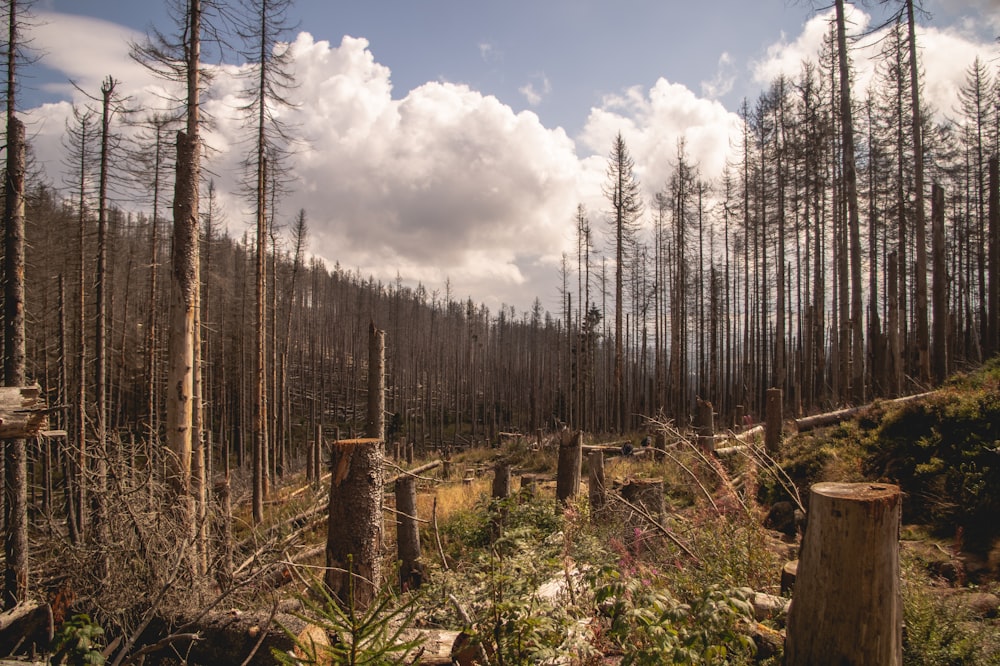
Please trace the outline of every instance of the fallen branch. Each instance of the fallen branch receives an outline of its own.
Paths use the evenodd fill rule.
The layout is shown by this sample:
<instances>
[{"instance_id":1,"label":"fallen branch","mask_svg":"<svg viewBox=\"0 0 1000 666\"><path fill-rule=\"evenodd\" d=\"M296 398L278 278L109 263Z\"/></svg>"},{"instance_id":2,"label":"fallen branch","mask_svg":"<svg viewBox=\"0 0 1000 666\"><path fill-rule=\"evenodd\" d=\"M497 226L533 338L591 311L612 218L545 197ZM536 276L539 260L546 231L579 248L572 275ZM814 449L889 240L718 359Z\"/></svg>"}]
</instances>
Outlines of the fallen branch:
<instances>
[{"instance_id":1,"label":"fallen branch","mask_svg":"<svg viewBox=\"0 0 1000 666\"><path fill-rule=\"evenodd\" d=\"M432 470L442 465L444 460L438 459L409 470L400 469L400 473L390 479L386 480L386 485L394 484L402 478L409 476L416 477L424 472Z\"/></svg>"}]
</instances>

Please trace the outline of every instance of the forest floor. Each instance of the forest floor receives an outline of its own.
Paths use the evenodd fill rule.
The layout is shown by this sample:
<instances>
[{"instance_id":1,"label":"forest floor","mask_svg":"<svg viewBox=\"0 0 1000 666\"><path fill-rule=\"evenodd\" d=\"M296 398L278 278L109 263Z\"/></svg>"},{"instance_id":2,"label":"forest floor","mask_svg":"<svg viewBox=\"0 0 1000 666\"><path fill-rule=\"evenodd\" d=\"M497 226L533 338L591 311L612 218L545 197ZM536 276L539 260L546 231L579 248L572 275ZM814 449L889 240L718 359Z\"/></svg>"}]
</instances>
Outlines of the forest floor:
<instances>
[{"instance_id":1,"label":"forest floor","mask_svg":"<svg viewBox=\"0 0 1000 666\"><path fill-rule=\"evenodd\" d=\"M585 457L580 496L561 506L554 501L558 437L512 439L495 448L472 448L453 455L445 479L439 466L418 475L417 516L420 526L423 575L420 589L397 593L396 520L390 487L386 492L384 590L371 609L342 611L319 592L324 560L326 490L292 474L272 493L264 524L253 528L238 478L234 484L234 582L206 585L180 605L170 606L153 591L110 598L99 591L63 603L61 634L67 663L105 663L84 658L103 652L106 663L139 663L141 649L170 635L170 647L148 654L170 663L449 663L532 664L781 664L787 590L782 589L782 567L797 557L809 486L820 481L880 481L900 484L904 499L900 537L904 625L904 664L1000 664L1000 449L1000 364L995 363L956 379L931 397L900 406L876 403L844 423L799 434L787 427L780 454L772 460L757 440L722 457L704 455L692 440L665 423L666 445L659 455L641 449L642 432L630 438L638 454L606 456L607 507L595 514L587 497L588 464ZM502 501L490 497L495 464L500 460L514 467L513 494ZM653 488L653 499L617 500L627 487ZM107 621L114 605L130 608L131 624ZM387 477L432 459L392 462ZM334 640L309 657L317 632ZM201 641L184 646L184 635L201 632ZM152 608L159 619L139 627ZM79 638L93 631L89 652ZM136 645L122 652L122 640L131 637ZM38 567L51 573L53 561ZM66 560L66 549L51 553Z\"/></svg>"}]
</instances>

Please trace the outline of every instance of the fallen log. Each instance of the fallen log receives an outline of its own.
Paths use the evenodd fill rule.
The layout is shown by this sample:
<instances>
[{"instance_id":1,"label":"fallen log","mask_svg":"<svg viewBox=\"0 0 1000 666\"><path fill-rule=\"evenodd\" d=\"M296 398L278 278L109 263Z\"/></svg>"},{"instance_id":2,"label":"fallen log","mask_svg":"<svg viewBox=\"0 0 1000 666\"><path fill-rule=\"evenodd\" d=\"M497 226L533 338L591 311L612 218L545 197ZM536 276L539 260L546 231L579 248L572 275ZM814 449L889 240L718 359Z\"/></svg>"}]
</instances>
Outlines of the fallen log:
<instances>
[{"instance_id":1,"label":"fallen log","mask_svg":"<svg viewBox=\"0 0 1000 666\"><path fill-rule=\"evenodd\" d=\"M11 609L0 613L0 653L5 655L13 653L31 653L37 649L44 650L50 645L54 634L52 610L48 604L36 601L29 601L18 605Z\"/></svg>"},{"instance_id":2,"label":"fallen log","mask_svg":"<svg viewBox=\"0 0 1000 666\"><path fill-rule=\"evenodd\" d=\"M251 666L271 666L276 662L271 649L288 653L296 648L295 637L300 635L308 624L294 613L265 611L245 612L233 608L227 611L214 611L204 615L175 617L170 623L162 619L155 620L140 640L139 645L156 646L166 642L155 653L143 652L148 656L165 659L181 659L184 663L201 664L247 664Z\"/></svg>"},{"instance_id":3,"label":"fallen log","mask_svg":"<svg viewBox=\"0 0 1000 666\"><path fill-rule=\"evenodd\" d=\"M889 400L881 400L861 406L846 408L802 418L795 420L795 425L798 432L803 432L813 429L837 424L852 418L877 404L881 404L898 406L924 399L934 395L940 391L931 391Z\"/></svg>"},{"instance_id":4,"label":"fallen log","mask_svg":"<svg viewBox=\"0 0 1000 666\"><path fill-rule=\"evenodd\" d=\"M444 461L440 459L438 459L408 470L401 470L399 474L385 481L386 485L394 484L402 478L409 476L415 476L434 469L442 465Z\"/></svg>"},{"instance_id":5,"label":"fallen log","mask_svg":"<svg viewBox=\"0 0 1000 666\"><path fill-rule=\"evenodd\" d=\"M744 432L726 437L727 440L739 442L739 444L727 447L720 447L715 449L714 453L718 456L730 455L746 449L751 442L764 434L764 425L758 425L748 429Z\"/></svg>"}]
</instances>

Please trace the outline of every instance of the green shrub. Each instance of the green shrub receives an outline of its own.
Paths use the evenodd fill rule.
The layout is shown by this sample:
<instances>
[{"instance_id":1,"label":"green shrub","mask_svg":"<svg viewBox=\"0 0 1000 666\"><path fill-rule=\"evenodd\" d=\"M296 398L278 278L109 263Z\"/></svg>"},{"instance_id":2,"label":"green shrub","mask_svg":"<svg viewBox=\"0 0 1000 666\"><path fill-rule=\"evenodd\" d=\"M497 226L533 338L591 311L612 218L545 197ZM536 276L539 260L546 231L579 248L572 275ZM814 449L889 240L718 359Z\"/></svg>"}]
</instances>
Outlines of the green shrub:
<instances>
[{"instance_id":1,"label":"green shrub","mask_svg":"<svg viewBox=\"0 0 1000 666\"><path fill-rule=\"evenodd\" d=\"M868 470L872 475L898 483L906 494L903 521L929 524L937 527L939 532L960 530L965 546L972 550L986 550L1000 533L996 517L1000 512L1000 392L995 384L979 379L975 389L948 390L922 401L908 404L887 416L870 440Z\"/></svg>"},{"instance_id":2,"label":"green shrub","mask_svg":"<svg viewBox=\"0 0 1000 666\"><path fill-rule=\"evenodd\" d=\"M105 631L86 614L76 614L68 621L64 623L54 638L54 652L51 662L56 665L65 663L71 666L101 665L106 662L101 650Z\"/></svg>"}]
</instances>

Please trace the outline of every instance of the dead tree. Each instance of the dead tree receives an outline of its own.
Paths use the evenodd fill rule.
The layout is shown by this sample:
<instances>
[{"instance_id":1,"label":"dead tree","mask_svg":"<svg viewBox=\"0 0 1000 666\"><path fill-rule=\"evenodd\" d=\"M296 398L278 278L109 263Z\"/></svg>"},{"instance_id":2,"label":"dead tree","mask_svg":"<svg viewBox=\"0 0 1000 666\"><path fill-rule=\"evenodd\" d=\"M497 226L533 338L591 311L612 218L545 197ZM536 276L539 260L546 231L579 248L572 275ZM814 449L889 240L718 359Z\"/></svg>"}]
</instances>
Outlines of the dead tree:
<instances>
[{"instance_id":1,"label":"dead tree","mask_svg":"<svg viewBox=\"0 0 1000 666\"><path fill-rule=\"evenodd\" d=\"M370 322L369 328L368 389L367 418L365 431L367 437L382 440L385 434L385 398L384 394L385 378L385 365L384 361L385 341L385 332L375 327L374 322Z\"/></svg>"},{"instance_id":2,"label":"dead tree","mask_svg":"<svg viewBox=\"0 0 1000 666\"><path fill-rule=\"evenodd\" d=\"M3 325L4 386L21 387L26 379L25 308L24 276L25 264L25 199L26 144L24 123L15 115L16 68L21 25L18 10L23 3L13 0L7 3L8 27L6 94L7 116L6 122L7 148L4 190ZM28 547L27 454L25 439L14 436L4 441L4 533L5 549L3 608L9 610L26 599L28 591Z\"/></svg>"},{"instance_id":3,"label":"dead tree","mask_svg":"<svg viewBox=\"0 0 1000 666\"><path fill-rule=\"evenodd\" d=\"M793 602L788 621L785 656L788 666L810 665L871 664L902 664L902 613L899 570L899 535L901 496L897 485L857 483L820 483L812 486L808 522L797 571Z\"/></svg>"},{"instance_id":4,"label":"dead tree","mask_svg":"<svg viewBox=\"0 0 1000 666\"><path fill-rule=\"evenodd\" d=\"M935 182L932 189L932 257L933 271L932 298L932 324L933 328L932 347L932 365L935 383L941 384L947 375L947 321L948 317L946 300L947 294L945 263L944 192L941 186Z\"/></svg>"},{"instance_id":5,"label":"dead tree","mask_svg":"<svg viewBox=\"0 0 1000 666\"><path fill-rule=\"evenodd\" d=\"M769 388L766 394L765 429L765 448L770 455L776 454L779 450L781 442L782 432L782 393L781 389L775 388Z\"/></svg>"}]
</instances>

